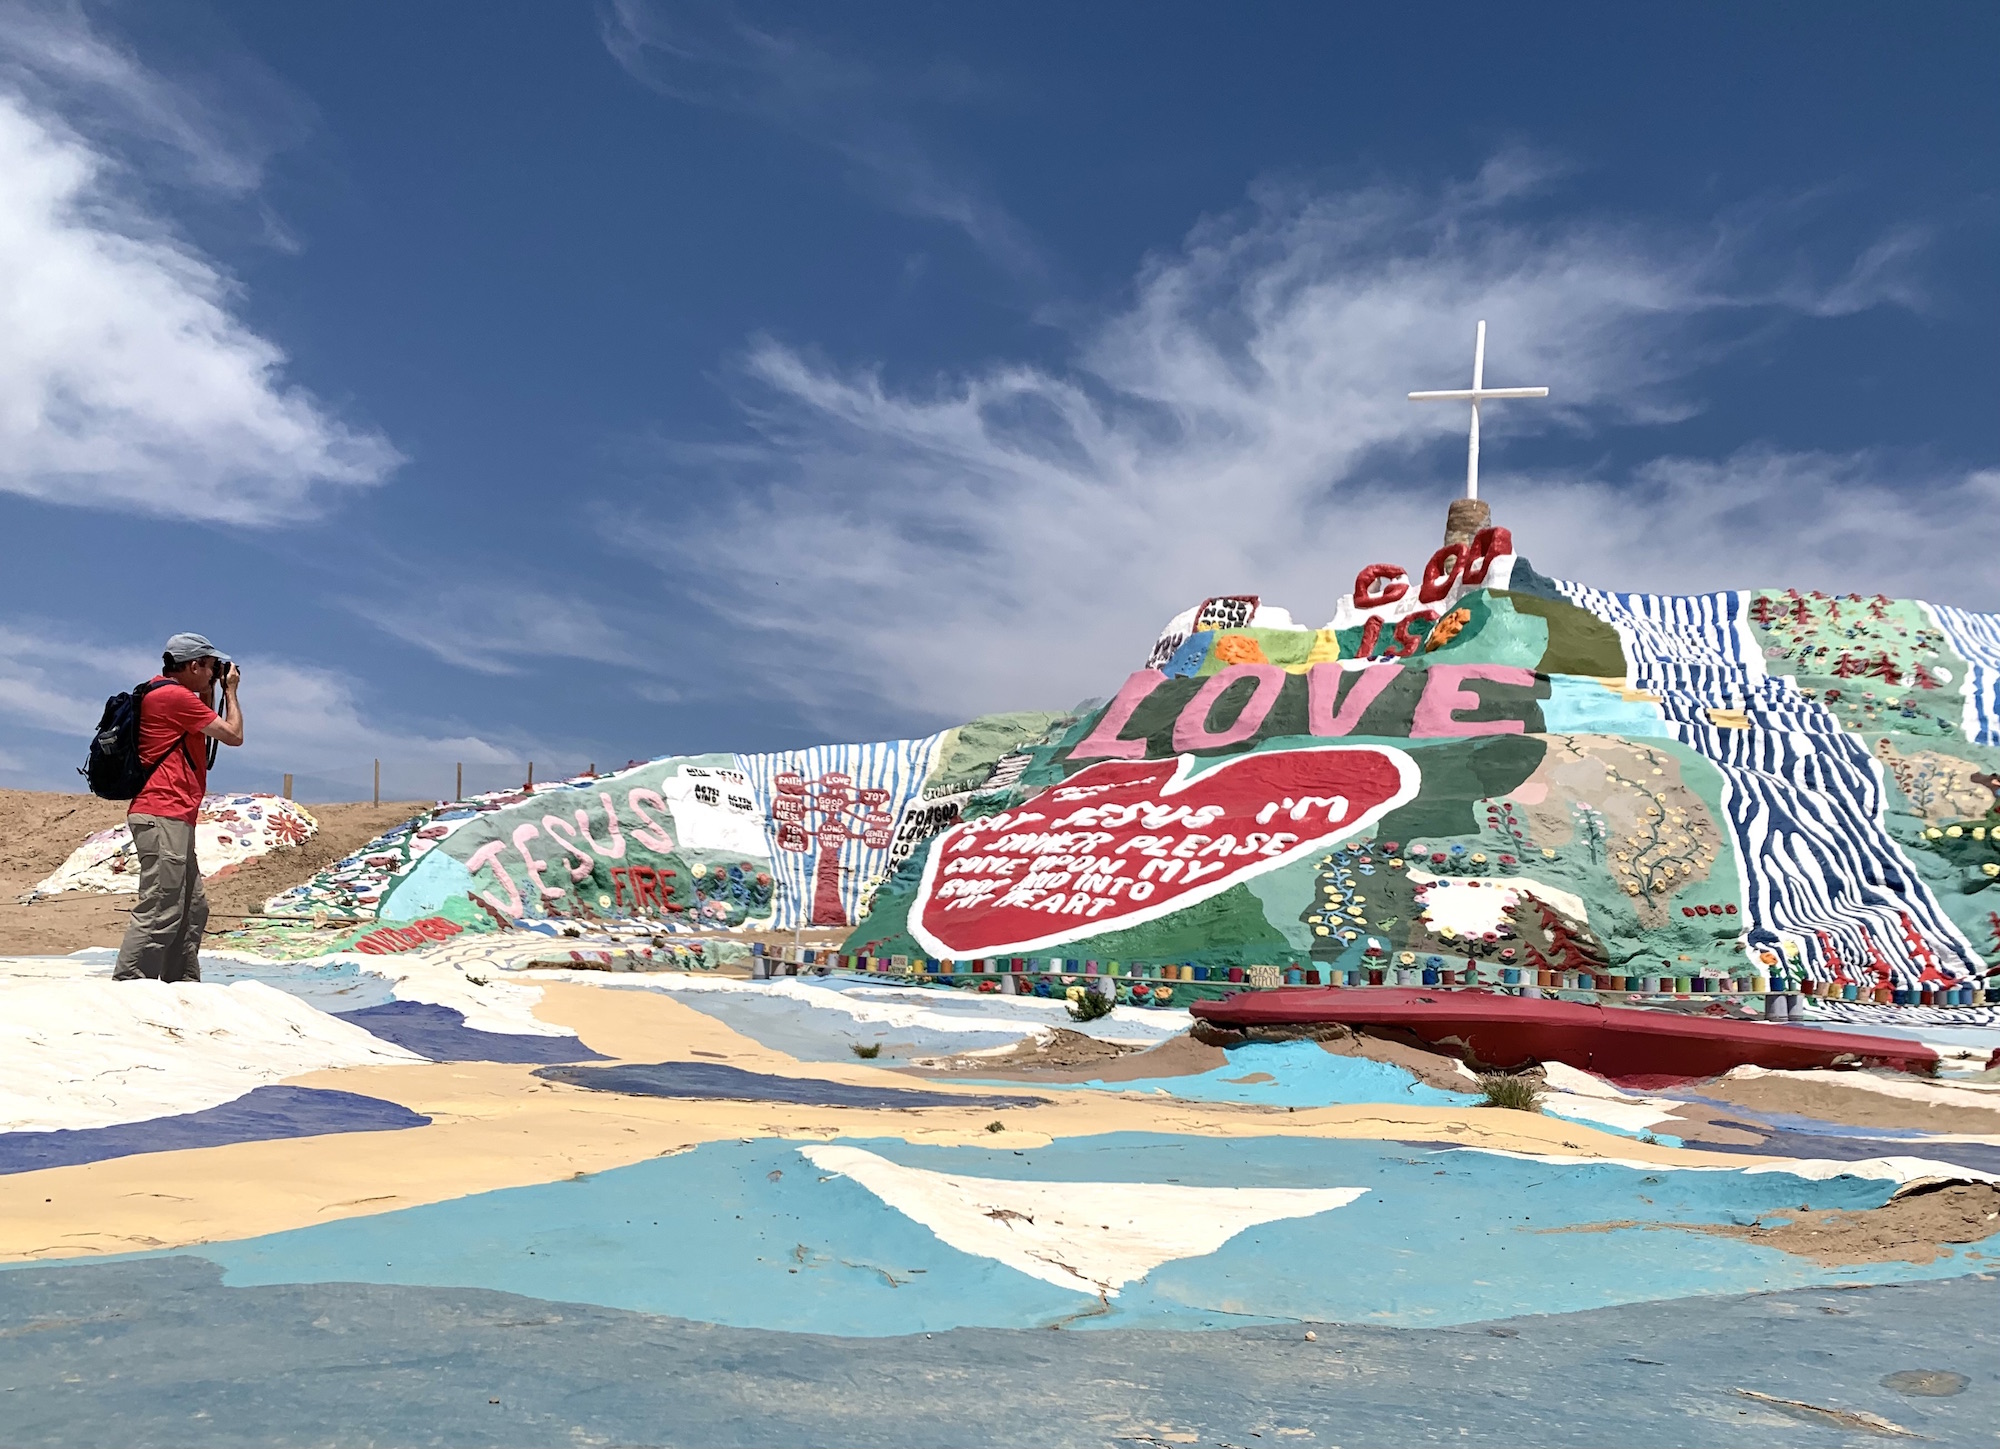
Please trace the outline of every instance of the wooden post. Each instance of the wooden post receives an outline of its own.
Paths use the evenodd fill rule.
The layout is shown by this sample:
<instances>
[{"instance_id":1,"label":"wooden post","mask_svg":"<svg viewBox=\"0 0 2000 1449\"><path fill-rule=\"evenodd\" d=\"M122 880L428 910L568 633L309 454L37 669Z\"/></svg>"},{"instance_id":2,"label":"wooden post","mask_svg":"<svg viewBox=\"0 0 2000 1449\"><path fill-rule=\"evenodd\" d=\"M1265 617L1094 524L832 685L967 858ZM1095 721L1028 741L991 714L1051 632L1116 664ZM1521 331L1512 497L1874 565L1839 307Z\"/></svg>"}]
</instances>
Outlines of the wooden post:
<instances>
[{"instance_id":1,"label":"wooden post","mask_svg":"<svg viewBox=\"0 0 2000 1449\"><path fill-rule=\"evenodd\" d=\"M527 767L527 773L526 788L531 791L534 783L534 764L530 760Z\"/></svg>"},{"instance_id":2,"label":"wooden post","mask_svg":"<svg viewBox=\"0 0 2000 1449\"><path fill-rule=\"evenodd\" d=\"M373 805L380 806L380 761L376 758L374 766Z\"/></svg>"},{"instance_id":3,"label":"wooden post","mask_svg":"<svg viewBox=\"0 0 2000 1449\"><path fill-rule=\"evenodd\" d=\"M282 794L283 798L289 801L293 798L293 776L288 773L283 775L283 783Z\"/></svg>"},{"instance_id":4,"label":"wooden post","mask_svg":"<svg viewBox=\"0 0 2000 1449\"><path fill-rule=\"evenodd\" d=\"M462 762L458 762L456 766L456 779L454 801L463 800L463 769Z\"/></svg>"},{"instance_id":5,"label":"wooden post","mask_svg":"<svg viewBox=\"0 0 2000 1449\"><path fill-rule=\"evenodd\" d=\"M594 762L590 762L587 773L593 777L597 774Z\"/></svg>"}]
</instances>

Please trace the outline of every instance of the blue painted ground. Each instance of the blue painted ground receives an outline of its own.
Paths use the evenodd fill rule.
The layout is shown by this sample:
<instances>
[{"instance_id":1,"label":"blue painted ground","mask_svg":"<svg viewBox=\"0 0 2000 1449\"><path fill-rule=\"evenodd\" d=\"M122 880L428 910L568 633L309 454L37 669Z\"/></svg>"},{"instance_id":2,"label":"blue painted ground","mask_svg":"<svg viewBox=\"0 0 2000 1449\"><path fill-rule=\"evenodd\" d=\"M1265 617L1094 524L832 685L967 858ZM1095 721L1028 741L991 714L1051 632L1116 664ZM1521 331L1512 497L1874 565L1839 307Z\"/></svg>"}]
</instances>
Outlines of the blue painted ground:
<instances>
[{"instance_id":1,"label":"blue painted ground","mask_svg":"<svg viewBox=\"0 0 2000 1449\"><path fill-rule=\"evenodd\" d=\"M622 1063L611 1067L547 1067L533 1073L537 1077L599 1091L651 1097L791 1103L816 1106L882 1109L941 1107L1017 1108L1044 1105L1044 1100L1033 1096L952 1094L918 1089L883 1088L754 1072L719 1063L676 1061L653 1064Z\"/></svg>"},{"instance_id":2,"label":"blue painted ground","mask_svg":"<svg viewBox=\"0 0 2000 1449\"><path fill-rule=\"evenodd\" d=\"M837 974L793 980L829 997L828 1005L763 988L677 991L674 1000L707 1015L764 1046L803 1061L849 1061L853 1043L880 1047L879 1064L885 1066L1009 1045L1036 1027L1063 1027L1091 1035L1125 1041L1164 1041L1184 1029L1186 1019L1164 1016L1157 1025L1106 1019L1084 1023L1073 1022L1060 1001L987 995L966 991L886 986L878 979ZM919 1023L906 1025L864 1020L830 1003L838 995L925 1012L965 1024L964 1030Z\"/></svg>"},{"instance_id":3,"label":"blue painted ground","mask_svg":"<svg viewBox=\"0 0 2000 1449\"><path fill-rule=\"evenodd\" d=\"M241 981L256 981L305 1001L323 1012L342 1014L383 1005L394 1000L392 985L386 977L364 970L351 959L243 962L205 955L201 959L203 982L226 985Z\"/></svg>"},{"instance_id":4,"label":"blue painted ground","mask_svg":"<svg viewBox=\"0 0 2000 1449\"><path fill-rule=\"evenodd\" d=\"M91 1129L0 1133L0 1174L79 1164L144 1153L352 1132L393 1130L428 1125L431 1119L391 1102L347 1092L284 1086L261 1086L228 1103L201 1111Z\"/></svg>"},{"instance_id":5,"label":"blue painted ground","mask_svg":"<svg viewBox=\"0 0 2000 1449\"><path fill-rule=\"evenodd\" d=\"M463 1014L456 1009L429 1003L394 1001L359 1010L337 1013L340 1017L378 1037L434 1061L474 1061L547 1064L609 1059L584 1045L576 1036L492 1032L465 1027Z\"/></svg>"},{"instance_id":6,"label":"blue painted ground","mask_svg":"<svg viewBox=\"0 0 2000 1449\"><path fill-rule=\"evenodd\" d=\"M1306 1139L1205 1139L1117 1133L1030 1150L918 1147L893 1139L852 1143L904 1165L965 1176L1243 1187L1365 1187L1364 1197L1332 1213L1249 1228L1208 1256L1166 1262L1076 1327L1211 1330L1281 1320L1433 1327L1525 1313L1578 1311L1646 1301L1824 1285L1938 1279L2000 1267L2000 1244L1949 1250L1934 1263L1825 1268L1767 1247L1674 1228L1600 1228L1610 1222L1743 1224L1797 1207L1862 1209L1886 1202L1891 1183L1845 1177L1817 1183L1781 1172L1643 1171L1604 1163L1544 1164L1473 1151ZM221 1266L231 1286L341 1282L484 1289L739 1327L880 1337L964 1327L1045 1327L1097 1306L1093 1295L1050 1285L986 1258L952 1248L848 1178L816 1170L792 1143L718 1144L573 1181L513 1189L191 1250Z\"/></svg>"},{"instance_id":7,"label":"blue painted ground","mask_svg":"<svg viewBox=\"0 0 2000 1449\"><path fill-rule=\"evenodd\" d=\"M20 1446L441 1444L471 1446L659 1445L900 1449L913 1444L1071 1449L1132 1445L1631 1446L1635 1449L1834 1449L1895 1442L1741 1396L1749 1391L1883 1417L1936 1445L1991 1445L2000 1413L2000 1353L1991 1282L1965 1279L1853 1290L1753 1293L1422 1330L1320 1324L1311 1343L1297 1324L1201 1333L1118 1330L1081 1334L973 1329L877 1340L768 1333L480 1290L341 1283L229 1289L211 1264L186 1254L117 1263L37 1264L0 1275L0 1413L9 1443ZM1909 1369L1959 1371L1970 1383L1955 1397L1908 1397L1881 1381Z\"/></svg>"},{"instance_id":8,"label":"blue painted ground","mask_svg":"<svg viewBox=\"0 0 2000 1449\"><path fill-rule=\"evenodd\" d=\"M1919 1138L1916 1142L1904 1137L1862 1137L1843 1132L1820 1135L1802 1132L1783 1131L1767 1133L1763 1142L1757 1145L1704 1142L1699 1144L1704 1150L1728 1153L1853 1161L1893 1156L1915 1156L1990 1173L2000 1173L2000 1146ZM1754 1132L1762 1130L1753 1124L1720 1122Z\"/></svg>"},{"instance_id":9,"label":"blue painted ground","mask_svg":"<svg viewBox=\"0 0 2000 1449\"><path fill-rule=\"evenodd\" d=\"M1228 1048L1228 1064L1206 1072L1173 1077L1057 1084L1034 1083L1036 1090L1086 1090L1155 1093L1185 1100L1240 1103L1281 1107L1389 1104L1463 1107L1479 1100L1478 1093L1451 1093L1420 1083L1409 1071L1389 1063L1333 1054L1307 1040Z\"/></svg>"}]
</instances>

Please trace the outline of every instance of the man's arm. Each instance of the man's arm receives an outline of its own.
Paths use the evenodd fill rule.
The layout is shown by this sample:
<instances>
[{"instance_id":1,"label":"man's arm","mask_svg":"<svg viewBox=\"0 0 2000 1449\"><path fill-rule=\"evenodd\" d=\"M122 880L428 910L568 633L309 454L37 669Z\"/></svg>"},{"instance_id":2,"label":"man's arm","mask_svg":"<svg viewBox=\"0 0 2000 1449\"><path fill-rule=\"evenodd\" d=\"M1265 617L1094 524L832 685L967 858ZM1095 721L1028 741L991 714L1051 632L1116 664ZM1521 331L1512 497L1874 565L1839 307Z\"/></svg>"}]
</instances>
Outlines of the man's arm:
<instances>
[{"instance_id":1,"label":"man's arm","mask_svg":"<svg viewBox=\"0 0 2000 1449\"><path fill-rule=\"evenodd\" d=\"M223 681L222 715L205 726L204 735L225 745L240 746L244 741L243 723L238 698L239 669L232 662Z\"/></svg>"}]
</instances>

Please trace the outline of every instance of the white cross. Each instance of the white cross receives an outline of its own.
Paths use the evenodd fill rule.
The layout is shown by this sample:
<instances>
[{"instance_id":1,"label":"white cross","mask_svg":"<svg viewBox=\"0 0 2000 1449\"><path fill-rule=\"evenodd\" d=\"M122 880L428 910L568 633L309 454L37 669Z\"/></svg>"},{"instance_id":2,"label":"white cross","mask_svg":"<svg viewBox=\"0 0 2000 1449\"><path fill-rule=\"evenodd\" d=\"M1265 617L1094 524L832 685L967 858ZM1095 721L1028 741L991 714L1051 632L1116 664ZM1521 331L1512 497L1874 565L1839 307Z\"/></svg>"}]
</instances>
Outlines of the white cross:
<instances>
[{"instance_id":1,"label":"white cross","mask_svg":"<svg viewBox=\"0 0 2000 1449\"><path fill-rule=\"evenodd\" d=\"M1472 500L1478 498L1478 478L1481 401L1487 399L1542 398L1549 395L1548 387L1488 388L1483 387L1483 369L1486 332L1486 321L1477 322L1472 388L1468 390L1422 391L1408 393L1409 400L1422 402L1439 401L1469 401L1471 405L1466 497Z\"/></svg>"}]
</instances>

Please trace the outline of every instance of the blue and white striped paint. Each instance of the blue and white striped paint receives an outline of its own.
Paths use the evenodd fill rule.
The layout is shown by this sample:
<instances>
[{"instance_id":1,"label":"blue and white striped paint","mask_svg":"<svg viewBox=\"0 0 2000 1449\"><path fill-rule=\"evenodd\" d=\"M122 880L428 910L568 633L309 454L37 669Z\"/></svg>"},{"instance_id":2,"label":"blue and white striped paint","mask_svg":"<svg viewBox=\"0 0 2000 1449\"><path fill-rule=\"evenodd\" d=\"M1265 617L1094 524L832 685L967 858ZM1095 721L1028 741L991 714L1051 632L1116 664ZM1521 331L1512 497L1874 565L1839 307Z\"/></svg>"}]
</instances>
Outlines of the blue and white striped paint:
<instances>
[{"instance_id":1,"label":"blue and white striped paint","mask_svg":"<svg viewBox=\"0 0 2000 1449\"><path fill-rule=\"evenodd\" d=\"M811 850L801 853L779 849L772 813L778 775L795 772L810 781L831 772L847 774L856 789L886 790L889 798L883 808L897 826L936 764L948 731L919 739L857 744L818 746L800 750L737 757L738 766L750 779L766 824L776 888L773 927L788 930L808 919L820 846L815 839ZM889 847L871 848L857 838L840 849L839 895L848 921L859 920L865 897L888 869Z\"/></svg>"},{"instance_id":2,"label":"blue and white striped paint","mask_svg":"<svg viewBox=\"0 0 2000 1449\"><path fill-rule=\"evenodd\" d=\"M1979 951L1945 911L1886 829L1881 767L1823 706L1802 694L1791 677L1769 675L1748 619L1748 594L1736 591L1689 596L1614 593L1560 580L1555 585L1567 599L1612 624L1625 647L1631 687L1659 694L1663 716L1675 737L1717 765L1725 782L1722 802L1737 848L1747 920L1752 927L1778 931L1799 940L1811 979L1865 979L1865 967L1875 954L1890 963L1898 986L1919 986L1924 962L1907 939L1912 928L1935 955L1937 968L1952 977L1984 972ZM1709 714L1714 709L1742 710L1750 728L1720 728ZM2000 620L1970 615L1995 625L1990 655L2000 669Z\"/></svg>"},{"instance_id":3,"label":"blue and white striped paint","mask_svg":"<svg viewBox=\"0 0 2000 1449\"><path fill-rule=\"evenodd\" d=\"M1977 613L1943 605L1921 604L1955 651L1968 663L1968 676L1964 683L1965 711L1962 727L1968 740L1982 745L2000 745L2000 614Z\"/></svg>"},{"instance_id":4,"label":"blue and white striped paint","mask_svg":"<svg viewBox=\"0 0 2000 1449\"><path fill-rule=\"evenodd\" d=\"M1568 601L1610 623L1619 634L1629 661L1637 663L1734 667L1754 679L1764 676L1763 656L1747 617L1747 594L1737 591L1685 596L1612 592L1564 580L1550 580Z\"/></svg>"}]
</instances>

